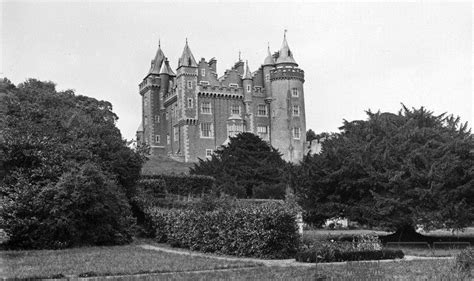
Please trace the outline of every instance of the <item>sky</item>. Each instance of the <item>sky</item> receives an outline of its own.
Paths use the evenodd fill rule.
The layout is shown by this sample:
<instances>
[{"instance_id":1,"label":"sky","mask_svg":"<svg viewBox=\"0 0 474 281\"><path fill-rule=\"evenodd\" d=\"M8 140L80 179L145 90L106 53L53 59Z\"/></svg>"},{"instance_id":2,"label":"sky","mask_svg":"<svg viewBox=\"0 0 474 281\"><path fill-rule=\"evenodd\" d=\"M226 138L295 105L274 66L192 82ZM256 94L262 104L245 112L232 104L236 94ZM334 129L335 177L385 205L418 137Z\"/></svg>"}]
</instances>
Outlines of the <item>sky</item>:
<instances>
[{"instance_id":1,"label":"sky","mask_svg":"<svg viewBox=\"0 0 474 281\"><path fill-rule=\"evenodd\" d=\"M263 63L269 43L272 52L279 50L286 28L288 43L298 64L305 72L305 93L306 127L317 132L337 132L344 120L366 120L365 111L399 112L402 103L409 107L424 106L436 114L447 113L458 116L472 128L473 114L473 85L472 4L468 2L460 3L386 2L382 3L340 2L336 3L316 2L283 2L273 3L231 2L121 2L31 1L15 2L0 0L1 17L0 77L8 77L15 85L31 78L56 82L58 90L74 89L76 93L111 102L119 119L117 124L126 140L134 138L141 119L141 98L138 91L138 85L147 73L160 41L162 49L175 70L187 38L195 59L216 57L219 77L237 61L240 52L243 60L248 60L250 69L254 72Z\"/></svg>"}]
</instances>

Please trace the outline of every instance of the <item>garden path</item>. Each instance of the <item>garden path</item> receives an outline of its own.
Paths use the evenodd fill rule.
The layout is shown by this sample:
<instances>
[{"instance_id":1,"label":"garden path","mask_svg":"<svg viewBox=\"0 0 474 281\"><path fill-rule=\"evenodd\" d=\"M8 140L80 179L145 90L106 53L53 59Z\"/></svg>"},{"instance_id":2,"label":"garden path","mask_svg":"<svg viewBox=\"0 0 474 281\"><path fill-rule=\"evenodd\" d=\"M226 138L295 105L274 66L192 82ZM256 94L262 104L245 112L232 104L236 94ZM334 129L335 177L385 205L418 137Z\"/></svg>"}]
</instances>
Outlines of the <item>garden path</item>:
<instances>
[{"instance_id":1,"label":"garden path","mask_svg":"<svg viewBox=\"0 0 474 281\"><path fill-rule=\"evenodd\" d=\"M143 244L137 246L144 249L160 251L177 254L203 257L223 260L234 261L242 261L253 262L267 266L273 266L286 267L297 266L310 267L315 265L314 263L310 263L298 262L294 259L277 259L272 260L252 258L233 257L225 256L218 256L213 254L209 254L192 251L184 249L172 249L165 247L156 246L152 245ZM428 257L410 256L406 256L402 259L390 260L368 261L359 261L362 262L396 262L404 260L406 261L415 260L423 260L446 259L453 259L453 257ZM344 264L348 262L333 262L331 263L324 263L327 264Z\"/></svg>"}]
</instances>

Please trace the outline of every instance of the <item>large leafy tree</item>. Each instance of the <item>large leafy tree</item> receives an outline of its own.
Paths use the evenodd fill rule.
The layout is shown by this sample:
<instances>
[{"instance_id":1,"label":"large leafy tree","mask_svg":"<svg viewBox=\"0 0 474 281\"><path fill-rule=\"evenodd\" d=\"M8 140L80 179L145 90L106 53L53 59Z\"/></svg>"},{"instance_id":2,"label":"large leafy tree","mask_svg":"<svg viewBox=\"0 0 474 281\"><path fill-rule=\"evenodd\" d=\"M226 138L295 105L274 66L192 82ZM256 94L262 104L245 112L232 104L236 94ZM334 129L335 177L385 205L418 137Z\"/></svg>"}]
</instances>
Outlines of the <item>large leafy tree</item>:
<instances>
[{"instance_id":1,"label":"large leafy tree","mask_svg":"<svg viewBox=\"0 0 474 281\"><path fill-rule=\"evenodd\" d=\"M422 225L427 229L440 227L458 229L471 225L474 221L474 149L473 137L466 124L461 124L460 119L446 114L436 115L422 107L418 109L409 109L404 106L398 114L367 112L368 119L364 121L344 121L339 133L330 135L322 144L321 154L306 157L301 166L296 168L293 184L297 187L297 193L307 212L308 218L320 222L329 217L342 216L366 224L385 227L398 230L398 235L409 232L414 235L413 226Z\"/></svg>"},{"instance_id":2,"label":"large leafy tree","mask_svg":"<svg viewBox=\"0 0 474 281\"><path fill-rule=\"evenodd\" d=\"M16 87L7 84L8 93L2 100L6 109L6 115L2 132L4 141L0 145L6 170L6 174L1 185L2 205L0 214L4 221L5 228L13 241L22 247L60 247L84 244L106 243L105 237L109 237L109 243L123 242L130 238L130 211L127 201L123 199L125 194L133 192L134 182L138 179L143 158L127 146L115 124L118 118L112 111L112 106L109 102L75 94L72 90L57 92L54 83L30 79ZM85 240L76 240L82 235L69 231L74 224L78 230L94 232L93 228L76 226L76 216L61 207L70 203L68 197L88 201L83 209L75 211L85 214L97 212L98 201L113 193L113 198L121 198L116 203L110 200L100 209L104 217L108 217L107 212L114 213L115 219L108 219L109 224L100 226L102 230L107 229L102 238L86 241L90 236L83 236ZM81 192L81 188L93 190L97 194ZM74 179L69 186L65 179ZM78 172L80 177L74 177Z\"/></svg>"},{"instance_id":3,"label":"large leafy tree","mask_svg":"<svg viewBox=\"0 0 474 281\"><path fill-rule=\"evenodd\" d=\"M213 176L216 180L216 183L220 190L228 194L243 198L267 198L282 199L285 195L286 184L284 172L288 164L281 158L281 154L274 148L264 141L258 136L251 133L243 132L234 137L231 137L228 144L215 151L211 158L204 160L200 159L198 163L190 170L191 174L197 174Z\"/></svg>"}]
</instances>

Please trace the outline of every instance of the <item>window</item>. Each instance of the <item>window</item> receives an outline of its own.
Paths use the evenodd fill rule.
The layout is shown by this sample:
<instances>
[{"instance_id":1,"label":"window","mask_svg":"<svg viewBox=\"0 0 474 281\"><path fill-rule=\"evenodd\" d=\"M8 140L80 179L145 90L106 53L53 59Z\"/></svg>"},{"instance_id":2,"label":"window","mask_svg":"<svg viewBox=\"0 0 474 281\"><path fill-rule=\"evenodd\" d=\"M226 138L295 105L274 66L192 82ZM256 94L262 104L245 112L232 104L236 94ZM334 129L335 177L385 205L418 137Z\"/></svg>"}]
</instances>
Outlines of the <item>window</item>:
<instances>
[{"instance_id":1,"label":"window","mask_svg":"<svg viewBox=\"0 0 474 281\"><path fill-rule=\"evenodd\" d=\"M177 142L179 138L179 131L177 127L173 127L174 141Z\"/></svg>"},{"instance_id":2,"label":"window","mask_svg":"<svg viewBox=\"0 0 474 281\"><path fill-rule=\"evenodd\" d=\"M241 124L230 124L227 126L228 136L233 137L242 132L243 132L243 125Z\"/></svg>"},{"instance_id":3,"label":"window","mask_svg":"<svg viewBox=\"0 0 474 281\"><path fill-rule=\"evenodd\" d=\"M209 85L209 82L207 81L200 81L200 84L205 86Z\"/></svg>"},{"instance_id":4,"label":"window","mask_svg":"<svg viewBox=\"0 0 474 281\"><path fill-rule=\"evenodd\" d=\"M161 140L160 135L155 135L155 142L160 143Z\"/></svg>"},{"instance_id":5,"label":"window","mask_svg":"<svg viewBox=\"0 0 474 281\"><path fill-rule=\"evenodd\" d=\"M240 115L240 106L238 105L232 105L231 108L231 114L236 115Z\"/></svg>"},{"instance_id":6,"label":"window","mask_svg":"<svg viewBox=\"0 0 474 281\"><path fill-rule=\"evenodd\" d=\"M229 87L237 88L238 86L239 85L235 83L231 83L230 82Z\"/></svg>"},{"instance_id":7,"label":"window","mask_svg":"<svg viewBox=\"0 0 474 281\"><path fill-rule=\"evenodd\" d=\"M299 105L293 105L293 116L299 116L300 114L300 110Z\"/></svg>"},{"instance_id":8,"label":"window","mask_svg":"<svg viewBox=\"0 0 474 281\"><path fill-rule=\"evenodd\" d=\"M148 99L146 95L144 98L144 106L148 106Z\"/></svg>"},{"instance_id":9,"label":"window","mask_svg":"<svg viewBox=\"0 0 474 281\"><path fill-rule=\"evenodd\" d=\"M187 81L187 87L188 89L192 89L192 81Z\"/></svg>"},{"instance_id":10,"label":"window","mask_svg":"<svg viewBox=\"0 0 474 281\"><path fill-rule=\"evenodd\" d=\"M144 125L147 125L148 124L148 120L147 116L145 116L144 121Z\"/></svg>"},{"instance_id":11,"label":"window","mask_svg":"<svg viewBox=\"0 0 474 281\"><path fill-rule=\"evenodd\" d=\"M257 132L260 137L265 140L269 139L268 138L268 127L263 125L258 125L257 128Z\"/></svg>"},{"instance_id":12,"label":"window","mask_svg":"<svg viewBox=\"0 0 474 281\"><path fill-rule=\"evenodd\" d=\"M159 123L160 121L160 116L159 115L155 115L154 117L154 121L155 123Z\"/></svg>"},{"instance_id":13,"label":"window","mask_svg":"<svg viewBox=\"0 0 474 281\"><path fill-rule=\"evenodd\" d=\"M270 81L270 74L266 74L265 77L265 79L266 81Z\"/></svg>"},{"instance_id":14,"label":"window","mask_svg":"<svg viewBox=\"0 0 474 281\"><path fill-rule=\"evenodd\" d=\"M209 102L202 102L201 105L201 113L204 114L212 114L211 107L211 103Z\"/></svg>"},{"instance_id":15,"label":"window","mask_svg":"<svg viewBox=\"0 0 474 281\"><path fill-rule=\"evenodd\" d=\"M293 129L293 138L296 139L300 139L300 128L296 127L294 128Z\"/></svg>"},{"instance_id":16,"label":"window","mask_svg":"<svg viewBox=\"0 0 474 281\"><path fill-rule=\"evenodd\" d=\"M203 76L204 78L205 74L205 69L201 69L201 76Z\"/></svg>"},{"instance_id":17,"label":"window","mask_svg":"<svg viewBox=\"0 0 474 281\"><path fill-rule=\"evenodd\" d=\"M165 118L163 119L168 120L169 118L169 114L167 110L165 113Z\"/></svg>"},{"instance_id":18,"label":"window","mask_svg":"<svg viewBox=\"0 0 474 281\"><path fill-rule=\"evenodd\" d=\"M206 157L211 157L213 152L213 150L211 149L207 149L205 150L206 154Z\"/></svg>"},{"instance_id":19,"label":"window","mask_svg":"<svg viewBox=\"0 0 474 281\"><path fill-rule=\"evenodd\" d=\"M250 92L251 90L251 86L249 85L247 85L247 92Z\"/></svg>"},{"instance_id":20,"label":"window","mask_svg":"<svg viewBox=\"0 0 474 281\"><path fill-rule=\"evenodd\" d=\"M299 93L297 88L292 88L292 97L299 97Z\"/></svg>"},{"instance_id":21,"label":"window","mask_svg":"<svg viewBox=\"0 0 474 281\"><path fill-rule=\"evenodd\" d=\"M170 135L168 133L167 138L167 144L169 145L171 143L170 139Z\"/></svg>"},{"instance_id":22,"label":"window","mask_svg":"<svg viewBox=\"0 0 474 281\"><path fill-rule=\"evenodd\" d=\"M201 137L204 138L212 138L213 136L212 123L201 123Z\"/></svg>"},{"instance_id":23,"label":"window","mask_svg":"<svg viewBox=\"0 0 474 281\"><path fill-rule=\"evenodd\" d=\"M187 107L190 108L194 107L193 106L193 102L192 98L189 98L187 103Z\"/></svg>"},{"instance_id":24,"label":"window","mask_svg":"<svg viewBox=\"0 0 474 281\"><path fill-rule=\"evenodd\" d=\"M260 116L267 116L267 106L264 104L259 104L257 110L257 115Z\"/></svg>"}]
</instances>

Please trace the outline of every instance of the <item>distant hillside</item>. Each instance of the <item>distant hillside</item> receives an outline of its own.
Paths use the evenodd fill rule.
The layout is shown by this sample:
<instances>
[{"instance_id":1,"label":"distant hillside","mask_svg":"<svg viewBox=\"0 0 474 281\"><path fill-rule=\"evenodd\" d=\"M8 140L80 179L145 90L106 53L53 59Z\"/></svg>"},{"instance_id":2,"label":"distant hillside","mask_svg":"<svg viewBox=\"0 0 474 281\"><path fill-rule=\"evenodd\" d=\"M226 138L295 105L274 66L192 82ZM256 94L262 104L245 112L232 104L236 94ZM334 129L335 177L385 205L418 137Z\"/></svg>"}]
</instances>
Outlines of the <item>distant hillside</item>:
<instances>
[{"instance_id":1,"label":"distant hillside","mask_svg":"<svg viewBox=\"0 0 474 281\"><path fill-rule=\"evenodd\" d=\"M195 165L192 163L185 163L176 161L168 157L162 156L151 155L148 160L143 166L142 170L142 174L146 175L155 174L189 174L189 168Z\"/></svg>"}]
</instances>

